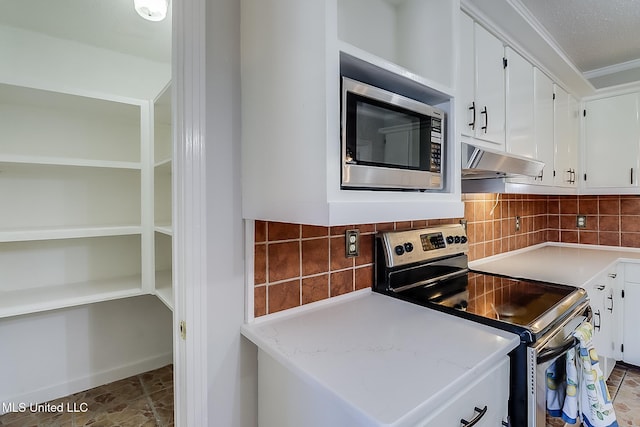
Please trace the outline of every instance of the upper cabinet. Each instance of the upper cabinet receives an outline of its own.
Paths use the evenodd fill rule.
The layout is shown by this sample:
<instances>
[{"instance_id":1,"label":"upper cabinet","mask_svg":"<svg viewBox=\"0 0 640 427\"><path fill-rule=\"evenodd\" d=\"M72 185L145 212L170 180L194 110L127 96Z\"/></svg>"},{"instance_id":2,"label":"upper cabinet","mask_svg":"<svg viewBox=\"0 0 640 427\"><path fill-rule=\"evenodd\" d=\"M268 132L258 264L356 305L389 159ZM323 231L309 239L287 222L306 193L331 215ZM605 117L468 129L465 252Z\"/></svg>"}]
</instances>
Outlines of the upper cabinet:
<instances>
[{"instance_id":1,"label":"upper cabinet","mask_svg":"<svg viewBox=\"0 0 640 427\"><path fill-rule=\"evenodd\" d=\"M535 132L535 142L537 154L536 159L546 163L540 176L536 178L536 182L542 185L553 185L554 181L554 82L537 68L534 68L534 89L535 95L534 110Z\"/></svg>"},{"instance_id":2,"label":"upper cabinet","mask_svg":"<svg viewBox=\"0 0 640 427\"><path fill-rule=\"evenodd\" d=\"M504 47L502 41L495 37L465 14L461 13L460 25L461 43L460 50L460 108L459 113L462 122L460 126L462 135L478 139L474 143L495 149L504 150L505 146L505 108Z\"/></svg>"},{"instance_id":3,"label":"upper cabinet","mask_svg":"<svg viewBox=\"0 0 640 427\"><path fill-rule=\"evenodd\" d=\"M554 185L560 187L568 187L575 188L577 184L579 128L580 124L580 108L577 100L558 85L554 85L554 117L553 121L555 146L554 167Z\"/></svg>"},{"instance_id":4,"label":"upper cabinet","mask_svg":"<svg viewBox=\"0 0 640 427\"><path fill-rule=\"evenodd\" d=\"M510 48L505 48L505 54L508 66L506 77L506 149L510 153L532 158L537 158L534 129L534 66Z\"/></svg>"},{"instance_id":5,"label":"upper cabinet","mask_svg":"<svg viewBox=\"0 0 640 427\"><path fill-rule=\"evenodd\" d=\"M242 189L244 218L322 225L333 225L406 220L424 218L459 218L464 214L459 188L460 156L456 143L457 126L453 109L457 22L459 2L446 0L313 0L302 2L294 0L242 0L242 57L241 80L242 90ZM422 101L446 112L446 142L443 148L444 191L378 191L341 189L340 102L341 74L372 84L378 81L411 88Z\"/></svg>"},{"instance_id":6,"label":"upper cabinet","mask_svg":"<svg viewBox=\"0 0 640 427\"><path fill-rule=\"evenodd\" d=\"M575 187L577 163L578 127L578 102L561 88L539 69L510 48L506 48L507 67L506 72L506 148L510 153L539 160L546 164L540 176L510 179L512 183L561 187Z\"/></svg>"},{"instance_id":7,"label":"upper cabinet","mask_svg":"<svg viewBox=\"0 0 640 427\"><path fill-rule=\"evenodd\" d=\"M584 145L585 167L583 179L586 191L591 192L601 190L610 191L613 187L621 190L634 188L638 187L638 175L640 164L640 134L639 103L640 97L638 93L630 93L599 99L590 100L585 103L584 132Z\"/></svg>"}]
</instances>

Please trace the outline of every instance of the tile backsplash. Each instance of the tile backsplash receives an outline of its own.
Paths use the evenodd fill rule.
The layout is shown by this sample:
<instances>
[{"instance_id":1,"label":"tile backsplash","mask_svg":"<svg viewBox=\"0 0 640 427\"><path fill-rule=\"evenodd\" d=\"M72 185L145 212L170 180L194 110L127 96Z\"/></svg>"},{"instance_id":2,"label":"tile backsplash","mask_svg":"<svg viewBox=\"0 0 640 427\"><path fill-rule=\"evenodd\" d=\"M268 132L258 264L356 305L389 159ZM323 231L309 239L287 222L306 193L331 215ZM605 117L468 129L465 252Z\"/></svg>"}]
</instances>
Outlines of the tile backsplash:
<instances>
[{"instance_id":1,"label":"tile backsplash","mask_svg":"<svg viewBox=\"0 0 640 427\"><path fill-rule=\"evenodd\" d=\"M459 222L460 219L427 220L329 227L273 222L255 221L254 270L254 313L256 317L284 310L361 289L370 287L373 279L373 244L376 231L383 230L412 228ZM548 241L634 247L640 247L640 196L564 196L493 194L463 195L465 208L464 217L470 242L468 259L473 260ZM358 229L360 233L360 255L353 258L345 257L345 233L346 229ZM577 214L586 215L586 228L576 228ZM520 227L516 231L516 220Z\"/></svg>"}]
</instances>

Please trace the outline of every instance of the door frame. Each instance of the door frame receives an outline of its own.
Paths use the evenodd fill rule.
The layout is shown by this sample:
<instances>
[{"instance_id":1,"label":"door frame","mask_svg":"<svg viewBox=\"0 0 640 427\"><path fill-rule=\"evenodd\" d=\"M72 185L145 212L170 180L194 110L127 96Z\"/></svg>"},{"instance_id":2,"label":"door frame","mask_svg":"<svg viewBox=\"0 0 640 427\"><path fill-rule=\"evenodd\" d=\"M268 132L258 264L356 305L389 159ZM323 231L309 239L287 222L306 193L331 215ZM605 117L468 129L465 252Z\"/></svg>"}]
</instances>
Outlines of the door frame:
<instances>
[{"instance_id":1,"label":"door frame","mask_svg":"<svg viewBox=\"0 0 640 427\"><path fill-rule=\"evenodd\" d=\"M205 0L184 0L172 2L172 78L174 83L172 88L173 118L173 173L172 177L173 193L173 278L174 312L173 317L175 425L180 426L208 426L207 395L206 330L207 326L206 215L205 133L206 127L205 102L205 35ZM182 339L181 330L182 321L186 326L186 339Z\"/></svg>"}]
</instances>

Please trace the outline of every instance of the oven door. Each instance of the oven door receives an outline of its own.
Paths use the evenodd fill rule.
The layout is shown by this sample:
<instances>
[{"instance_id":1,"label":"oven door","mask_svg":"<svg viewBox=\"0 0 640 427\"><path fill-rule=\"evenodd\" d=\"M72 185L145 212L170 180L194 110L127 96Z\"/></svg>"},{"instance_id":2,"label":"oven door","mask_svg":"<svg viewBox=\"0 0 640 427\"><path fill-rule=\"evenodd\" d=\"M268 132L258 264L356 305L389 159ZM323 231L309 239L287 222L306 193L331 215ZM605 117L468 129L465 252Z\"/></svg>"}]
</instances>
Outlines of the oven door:
<instances>
[{"instance_id":1,"label":"oven door","mask_svg":"<svg viewBox=\"0 0 640 427\"><path fill-rule=\"evenodd\" d=\"M548 332L528 348L527 362L528 400L528 427L546 427L546 398L547 394L546 383L546 370L559 358L565 355L569 349L577 347L578 343L572 334L577 327L585 321L591 321L591 310L587 300L573 310L566 320Z\"/></svg>"}]
</instances>

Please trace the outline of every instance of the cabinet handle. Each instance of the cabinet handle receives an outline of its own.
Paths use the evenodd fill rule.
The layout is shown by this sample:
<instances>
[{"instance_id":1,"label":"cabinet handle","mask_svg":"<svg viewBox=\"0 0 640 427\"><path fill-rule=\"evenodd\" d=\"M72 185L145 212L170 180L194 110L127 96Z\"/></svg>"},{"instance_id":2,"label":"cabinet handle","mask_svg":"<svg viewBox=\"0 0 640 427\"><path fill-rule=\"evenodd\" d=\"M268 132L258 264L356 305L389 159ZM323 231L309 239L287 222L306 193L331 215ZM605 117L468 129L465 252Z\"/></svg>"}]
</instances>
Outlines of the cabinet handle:
<instances>
[{"instance_id":1,"label":"cabinet handle","mask_svg":"<svg viewBox=\"0 0 640 427\"><path fill-rule=\"evenodd\" d=\"M510 421L508 418L507 421L502 421L502 426L506 427L510 427Z\"/></svg>"},{"instance_id":2,"label":"cabinet handle","mask_svg":"<svg viewBox=\"0 0 640 427\"><path fill-rule=\"evenodd\" d=\"M630 184L633 185L634 181L633 172L633 168L630 168Z\"/></svg>"},{"instance_id":3,"label":"cabinet handle","mask_svg":"<svg viewBox=\"0 0 640 427\"><path fill-rule=\"evenodd\" d=\"M475 101L472 101L472 105L469 108L469 110L473 111L472 122L467 124L470 126L472 130L475 130L476 116L476 112Z\"/></svg>"},{"instance_id":4,"label":"cabinet handle","mask_svg":"<svg viewBox=\"0 0 640 427\"><path fill-rule=\"evenodd\" d=\"M544 174L544 169L542 169L540 175L537 177L535 178L541 180L542 182Z\"/></svg>"},{"instance_id":5,"label":"cabinet handle","mask_svg":"<svg viewBox=\"0 0 640 427\"><path fill-rule=\"evenodd\" d=\"M617 275L616 273L611 273L607 275L611 278L614 279L618 276Z\"/></svg>"},{"instance_id":6,"label":"cabinet handle","mask_svg":"<svg viewBox=\"0 0 640 427\"><path fill-rule=\"evenodd\" d=\"M485 118L484 122L485 124L481 129L483 130L485 134L487 133L488 123L488 113L486 105L483 110L482 112L481 110L481 114L484 114Z\"/></svg>"},{"instance_id":7,"label":"cabinet handle","mask_svg":"<svg viewBox=\"0 0 640 427\"><path fill-rule=\"evenodd\" d=\"M611 306L606 308L609 310L612 314L614 306L613 295L610 295L606 298L611 301Z\"/></svg>"},{"instance_id":8,"label":"cabinet handle","mask_svg":"<svg viewBox=\"0 0 640 427\"><path fill-rule=\"evenodd\" d=\"M461 418L460 423L465 427L469 427L473 426L479 422L482 417L486 414L488 407L485 405L486 406L482 409L481 409L477 407L474 408L474 411L479 413L472 419L473 420L467 421Z\"/></svg>"},{"instance_id":9,"label":"cabinet handle","mask_svg":"<svg viewBox=\"0 0 640 427\"><path fill-rule=\"evenodd\" d=\"M594 316L593 322L593 326L594 330L600 330L601 324L600 312L599 310L594 313L595 314L593 315L598 317L598 321L596 325L595 317Z\"/></svg>"},{"instance_id":10,"label":"cabinet handle","mask_svg":"<svg viewBox=\"0 0 640 427\"><path fill-rule=\"evenodd\" d=\"M605 289L605 285L600 285L596 287L597 290L601 291Z\"/></svg>"}]
</instances>

